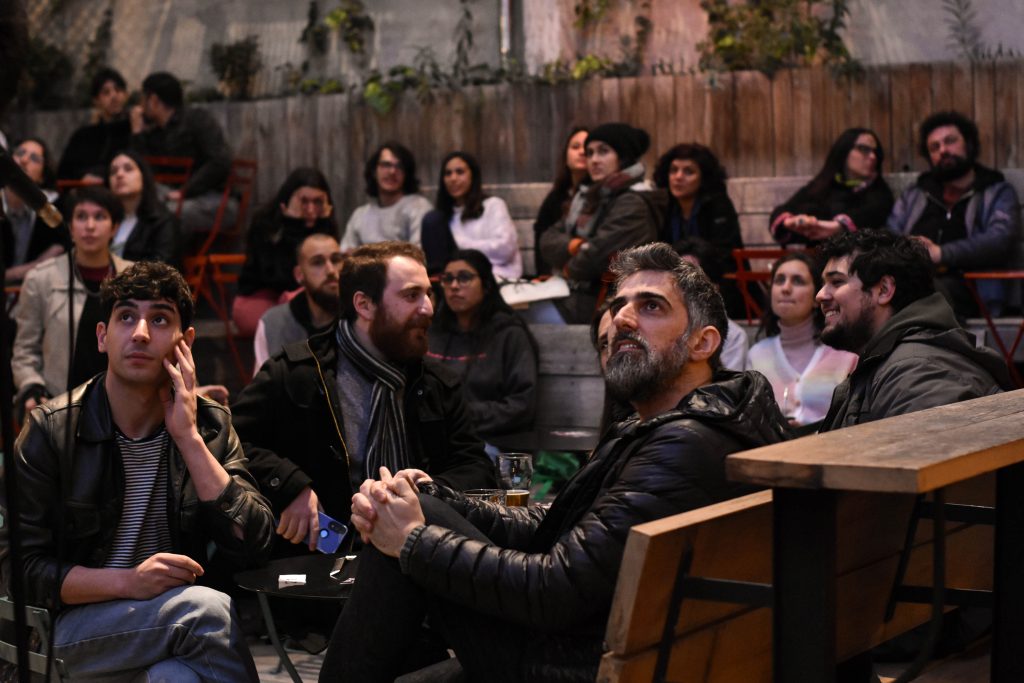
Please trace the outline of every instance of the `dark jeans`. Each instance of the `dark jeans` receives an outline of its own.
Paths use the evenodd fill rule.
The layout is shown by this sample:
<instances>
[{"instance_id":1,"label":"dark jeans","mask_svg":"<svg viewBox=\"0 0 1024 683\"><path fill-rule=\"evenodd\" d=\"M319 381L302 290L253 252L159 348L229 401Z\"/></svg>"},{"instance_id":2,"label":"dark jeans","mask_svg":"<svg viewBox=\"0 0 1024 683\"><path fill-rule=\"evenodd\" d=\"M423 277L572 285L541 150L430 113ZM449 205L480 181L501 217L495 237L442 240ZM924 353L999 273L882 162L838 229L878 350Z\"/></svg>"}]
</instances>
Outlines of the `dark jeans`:
<instances>
[{"instance_id":1,"label":"dark jeans","mask_svg":"<svg viewBox=\"0 0 1024 683\"><path fill-rule=\"evenodd\" d=\"M469 680L520 680L519 665L526 642L527 629L435 596L402 573L398 561L368 546L360 555L358 572L353 590L334 630L320 675L320 682L391 683L402 671L425 616L455 652ZM420 499L427 523L446 527L474 540L490 542L485 535L445 503L422 493Z\"/></svg>"}]
</instances>

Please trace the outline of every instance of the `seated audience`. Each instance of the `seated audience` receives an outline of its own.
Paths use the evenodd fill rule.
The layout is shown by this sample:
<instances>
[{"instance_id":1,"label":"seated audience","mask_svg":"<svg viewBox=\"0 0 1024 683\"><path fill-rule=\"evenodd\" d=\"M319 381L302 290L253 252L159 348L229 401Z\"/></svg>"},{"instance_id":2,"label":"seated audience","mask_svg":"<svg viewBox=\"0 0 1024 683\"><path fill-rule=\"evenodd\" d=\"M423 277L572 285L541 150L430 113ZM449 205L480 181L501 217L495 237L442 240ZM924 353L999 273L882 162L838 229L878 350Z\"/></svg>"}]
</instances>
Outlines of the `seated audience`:
<instances>
[{"instance_id":1,"label":"seated audience","mask_svg":"<svg viewBox=\"0 0 1024 683\"><path fill-rule=\"evenodd\" d=\"M570 297L554 301L560 318L569 324L589 324L605 285L602 281L612 255L621 250L656 240L661 218L644 179L645 167L640 159L650 146L647 132L622 123L606 123L590 131L585 144L590 181L580 187L565 218L549 228L541 237L542 256L554 271L564 275L570 282Z\"/></svg>"},{"instance_id":2,"label":"seated audience","mask_svg":"<svg viewBox=\"0 0 1024 683\"><path fill-rule=\"evenodd\" d=\"M309 538L317 538L319 509L337 520L348 521L351 496L362 482L382 465L421 468L455 489L490 487L494 484L494 470L470 424L456 377L436 361L424 358L433 311L422 249L406 242L384 242L360 247L347 256L339 277L341 322L333 328L286 347L264 364L232 406L232 421L240 436L253 474L280 521L275 556L290 555L310 549Z\"/></svg>"},{"instance_id":3,"label":"seated audience","mask_svg":"<svg viewBox=\"0 0 1024 683\"><path fill-rule=\"evenodd\" d=\"M412 151L394 141L382 144L367 161L364 171L367 195L372 199L354 211L345 228L341 243L342 251L349 251L363 244L392 240L405 241L419 245L421 241L421 226L423 218L432 208L430 202L419 193L419 180L416 173L416 163Z\"/></svg>"},{"instance_id":4,"label":"seated audience","mask_svg":"<svg viewBox=\"0 0 1024 683\"><path fill-rule=\"evenodd\" d=\"M522 275L522 263L516 227L503 200L497 197L488 196L483 192L480 166L476 159L466 152L456 151L447 155L442 162L438 188L436 207L424 217L422 239L428 270L432 274L440 272L451 253L457 249L475 249L485 254L490 261L496 277L503 280L518 280Z\"/></svg>"},{"instance_id":5,"label":"seated audience","mask_svg":"<svg viewBox=\"0 0 1024 683\"><path fill-rule=\"evenodd\" d=\"M0 199L8 221L0 221L3 228L2 245L6 269L5 278L7 282L18 282L37 264L64 252L69 245L67 233L63 228L52 229L19 197L11 189L0 190ZM31 180L40 187L52 202L57 196L53 190L55 179L50 160L50 154L47 145L40 138L26 138L16 145L11 156Z\"/></svg>"},{"instance_id":6,"label":"seated audience","mask_svg":"<svg viewBox=\"0 0 1024 683\"><path fill-rule=\"evenodd\" d=\"M846 379L858 362L855 353L835 349L820 340L824 317L814 298L822 286L820 266L807 252L790 252L776 261L771 268L770 306L764 311L760 333L764 337L751 348L748 357L747 369L759 371L771 382L775 397L784 415L793 426L810 425L820 422L826 416L835 387Z\"/></svg>"},{"instance_id":7,"label":"seated audience","mask_svg":"<svg viewBox=\"0 0 1024 683\"><path fill-rule=\"evenodd\" d=\"M256 371L272 356L277 354L286 345L304 340L313 335L325 331L336 323L339 305L338 280L343 258L338 242L333 236L320 233L312 233L303 240L297 251L297 264L294 271L295 280L302 286L301 292L286 303L280 304L268 310L261 318L256 330L254 339L255 365Z\"/></svg>"},{"instance_id":8,"label":"seated audience","mask_svg":"<svg viewBox=\"0 0 1024 683\"><path fill-rule=\"evenodd\" d=\"M536 342L526 325L502 298L488 258L477 250L458 250L452 254L440 278L444 293L430 330L427 355L454 370L460 377L469 420L476 433L486 442L494 435L529 430L532 426L536 405L538 351Z\"/></svg>"},{"instance_id":9,"label":"seated audience","mask_svg":"<svg viewBox=\"0 0 1024 683\"><path fill-rule=\"evenodd\" d=\"M237 295L233 304L232 316L242 336L253 335L261 316L272 307L288 300L287 294L299 287L295 274L297 249L305 238L312 233L325 234L337 238L338 229L333 214L333 202L329 185L324 175L317 169L301 166L290 173L273 199L254 213L247 238L246 259L240 275Z\"/></svg>"},{"instance_id":10,"label":"seated audience","mask_svg":"<svg viewBox=\"0 0 1024 683\"><path fill-rule=\"evenodd\" d=\"M182 85L175 76L166 72L157 72L146 77L142 84L143 100L141 105L131 109L130 116L133 147L145 156L189 157L194 162L189 179L182 188L164 190L162 198L173 210L177 210L179 199L183 199L181 218L183 228L188 235L196 230L207 231L212 228L230 170L232 154L220 126L210 113L201 108L185 106ZM233 224L238 202L231 199L224 216L225 225Z\"/></svg>"},{"instance_id":11,"label":"seated audience","mask_svg":"<svg viewBox=\"0 0 1024 683\"><path fill-rule=\"evenodd\" d=\"M569 133L558 164L559 170L550 190L543 200L534 223L535 247L535 268L537 276L551 274L551 267L543 259L540 248L540 236L552 225L565 218L572 200L581 185L587 177L587 164L584 144L589 131L587 127L577 125Z\"/></svg>"},{"instance_id":12,"label":"seated audience","mask_svg":"<svg viewBox=\"0 0 1024 683\"><path fill-rule=\"evenodd\" d=\"M724 279L724 274L735 272L736 266L731 250L743 247L738 215L728 195L726 184L727 174L712 150L695 142L676 145L660 157L654 171L653 180L656 186L666 191L663 196L667 206L664 222L659 230L659 239L673 245L685 238L700 238L714 249L715 272L722 276L712 275L712 270L704 269L720 287L730 317L741 317L745 311L742 297L735 283Z\"/></svg>"},{"instance_id":13,"label":"seated audience","mask_svg":"<svg viewBox=\"0 0 1024 683\"><path fill-rule=\"evenodd\" d=\"M683 262L668 245L654 244L622 252L612 269L619 286L611 305L614 333L605 379L613 395L632 404L638 415L611 428L582 469L567 483L550 508L514 508L468 499L418 472L381 473L380 481L367 480L353 499L352 521L366 542L351 597L338 622L320 674L320 681L391 681L399 670L425 614L456 654L468 680L589 681L595 680L615 584L630 527L737 496L750 490L724 479L724 458L731 453L784 440L787 430L766 382L760 374L722 372L718 365L719 342L725 326L725 310L716 288L699 269Z\"/></svg>"},{"instance_id":14,"label":"seated audience","mask_svg":"<svg viewBox=\"0 0 1024 683\"><path fill-rule=\"evenodd\" d=\"M206 566L212 552L238 570L265 561L272 536L272 516L249 473L227 409L198 396L192 347L195 337L192 295L179 273L166 264L138 263L102 284L97 323L80 341L109 358L105 372L32 411L13 452L19 464L17 495L27 603L50 608L55 614L53 651L73 681L259 681L257 672L229 597L206 586ZM0 539L4 584L12 576L5 524ZM0 505L7 516L6 487L0 486Z\"/></svg>"},{"instance_id":15,"label":"seated audience","mask_svg":"<svg viewBox=\"0 0 1024 683\"><path fill-rule=\"evenodd\" d=\"M183 248L180 221L158 198L156 182L149 164L135 150L123 150L115 155L110 164L106 180L108 186L121 203L124 210L124 218L121 222L111 244L111 252L128 260L154 260L181 267Z\"/></svg>"},{"instance_id":16,"label":"seated audience","mask_svg":"<svg viewBox=\"0 0 1024 683\"><path fill-rule=\"evenodd\" d=\"M819 256L827 262L823 273L824 285L816 296L826 321L820 337L824 344L859 355L858 366L836 390L822 432L997 393L1013 387L1004 360L991 349L976 346L972 335L960 327L949 305L933 285L931 264L925 247L915 240L883 231L860 231L838 234L822 245Z\"/></svg>"},{"instance_id":17,"label":"seated audience","mask_svg":"<svg viewBox=\"0 0 1024 683\"><path fill-rule=\"evenodd\" d=\"M126 81L119 72L109 67L104 67L97 71L90 82L90 94L93 106L92 119L90 123L79 128L73 133L64 150L57 169L57 177L63 180L94 180L99 184L106 176L109 165L116 153L129 147L132 133L131 126L125 107L128 97Z\"/></svg>"},{"instance_id":18,"label":"seated audience","mask_svg":"<svg viewBox=\"0 0 1024 683\"><path fill-rule=\"evenodd\" d=\"M71 387L81 384L107 368L108 356L98 350L94 341L97 324L104 321L99 297L101 282L128 267L128 262L111 253L109 245L123 217L121 204L105 187L84 187L71 194L69 210L73 251L73 279L66 258L52 258L29 271L12 315L17 325L11 366L16 392L15 405L27 413L42 400L59 395L68 390L69 337L68 289L72 288L75 337L73 357L71 361Z\"/></svg>"},{"instance_id":19,"label":"seated audience","mask_svg":"<svg viewBox=\"0 0 1024 683\"><path fill-rule=\"evenodd\" d=\"M883 228L893 204L893 194L882 176L884 150L876 134L866 128L851 128L843 132L832 145L822 168L814 178L783 204L773 210L770 219L770 230L775 240L781 244L796 243L815 245L839 231L852 231Z\"/></svg>"},{"instance_id":20,"label":"seated audience","mask_svg":"<svg viewBox=\"0 0 1024 683\"><path fill-rule=\"evenodd\" d=\"M919 153L929 161L930 170L920 175L916 183L902 194L888 219L888 228L896 233L913 236L927 248L928 254L937 271L936 284L961 318L977 314L977 305L961 277L964 271L1005 268L1010 265L1017 251L1020 234L1020 206L1015 190L1000 172L986 167L977 162L980 146L978 129L975 123L958 112L947 111L933 114L922 123L919 132ZM998 315L1004 303L1006 285L998 280L978 283L978 292L993 315Z\"/></svg>"}]
</instances>

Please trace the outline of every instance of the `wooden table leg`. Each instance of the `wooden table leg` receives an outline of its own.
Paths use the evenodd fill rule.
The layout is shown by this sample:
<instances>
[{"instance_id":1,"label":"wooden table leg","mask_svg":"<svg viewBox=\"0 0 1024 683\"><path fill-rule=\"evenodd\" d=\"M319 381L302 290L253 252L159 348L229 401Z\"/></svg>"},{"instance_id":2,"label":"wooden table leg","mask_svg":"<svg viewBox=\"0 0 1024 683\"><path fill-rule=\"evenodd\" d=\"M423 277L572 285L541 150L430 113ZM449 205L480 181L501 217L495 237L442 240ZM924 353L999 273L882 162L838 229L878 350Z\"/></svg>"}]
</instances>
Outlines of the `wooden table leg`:
<instances>
[{"instance_id":1,"label":"wooden table leg","mask_svg":"<svg viewBox=\"0 0 1024 683\"><path fill-rule=\"evenodd\" d=\"M1024 648L1020 647L1024 639L1024 462L1000 469L997 474L993 628L991 682L996 683L1024 682Z\"/></svg>"},{"instance_id":2,"label":"wooden table leg","mask_svg":"<svg viewBox=\"0 0 1024 683\"><path fill-rule=\"evenodd\" d=\"M776 488L774 492L773 513L774 554L773 565L775 599L773 617L774 683L829 683L836 678L836 500L837 492Z\"/></svg>"}]
</instances>

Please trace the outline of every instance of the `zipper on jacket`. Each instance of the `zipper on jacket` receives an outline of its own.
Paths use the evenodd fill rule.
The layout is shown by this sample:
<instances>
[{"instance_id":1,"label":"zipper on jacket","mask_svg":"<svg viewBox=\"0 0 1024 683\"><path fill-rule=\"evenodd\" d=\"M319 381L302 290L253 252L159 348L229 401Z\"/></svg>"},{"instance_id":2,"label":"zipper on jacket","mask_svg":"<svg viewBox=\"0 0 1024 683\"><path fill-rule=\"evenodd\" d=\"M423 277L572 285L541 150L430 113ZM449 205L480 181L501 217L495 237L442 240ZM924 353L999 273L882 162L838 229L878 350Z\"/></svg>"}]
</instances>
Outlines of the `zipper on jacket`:
<instances>
[{"instance_id":1,"label":"zipper on jacket","mask_svg":"<svg viewBox=\"0 0 1024 683\"><path fill-rule=\"evenodd\" d=\"M346 463L349 473L351 478L351 466L349 454L345 441L342 434L330 395L318 358L309 345L307 340L307 347L313 360L317 370L332 419L338 437L345 455Z\"/></svg>"}]
</instances>

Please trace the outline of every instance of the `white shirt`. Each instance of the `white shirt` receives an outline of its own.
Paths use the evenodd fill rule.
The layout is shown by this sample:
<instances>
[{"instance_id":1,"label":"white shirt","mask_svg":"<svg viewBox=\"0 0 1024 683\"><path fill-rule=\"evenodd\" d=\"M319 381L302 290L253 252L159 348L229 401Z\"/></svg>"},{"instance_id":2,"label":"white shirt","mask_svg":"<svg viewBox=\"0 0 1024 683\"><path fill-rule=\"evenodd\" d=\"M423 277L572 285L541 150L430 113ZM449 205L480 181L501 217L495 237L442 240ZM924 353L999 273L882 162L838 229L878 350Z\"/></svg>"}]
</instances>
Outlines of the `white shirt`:
<instances>
[{"instance_id":1,"label":"white shirt","mask_svg":"<svg viewBox=\"0 0 1024 683\"><path fill-rule=\"evenodd\" d=\"M376 198L354 210L347 224L340 245L344 252L362 245L392 240L404 241L419 245L422 219L432 208L431 203L423 196L416 194L406 195L390 206L382 207Z\"/></svg>"},{"instance_id":2,"label":"white shirt","mask_svg":"<svg viewBox=\"0 0 1024 683\"><path fill-rule=\"evenodd\" d=\"M523 268L516 227L503 200L497 197L487 197L483 203L483 212L480 217L466 221L462 220L462 207L456 207L450 223L450 230L456 244L460 249L476 249L485 254L491 262L495 277L499 279L516 280L522 276Z\"/></svg>"}]
</instances>

